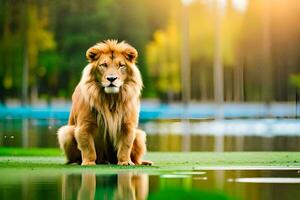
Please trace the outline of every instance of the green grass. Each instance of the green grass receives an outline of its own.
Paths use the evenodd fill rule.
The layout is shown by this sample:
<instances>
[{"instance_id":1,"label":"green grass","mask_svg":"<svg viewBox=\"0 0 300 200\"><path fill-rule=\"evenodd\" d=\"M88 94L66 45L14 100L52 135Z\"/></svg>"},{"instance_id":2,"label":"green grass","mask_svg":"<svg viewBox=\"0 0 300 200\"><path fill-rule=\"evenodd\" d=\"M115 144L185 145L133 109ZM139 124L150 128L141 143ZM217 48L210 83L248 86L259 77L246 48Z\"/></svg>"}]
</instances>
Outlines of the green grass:
<instances>
[{"instance_id":1,"label":"green grass","mask_svg":"<svg viewBox=\"0 0 300 200\"><path fill-rule=\"evenodd\" d=\"M51 172L60 172L64 171L69 172L81 172L85 170L91 170L97 173L116 173L122 171L141 171L151 173L159 173L163 171L184 170L190 170L220 167L231 167L235 168L242 167L284 167L295 168L300 167L300 152L225 152L221 153L211 152L192 152L178 153L150 152L146 155L146 159L151 160L155 163L154 166L128 166L106 165L101 165L84 167L79 165L64 165L64 157L59 149L40 148L25 149L19 148L0 148L0 171L12 169L27 170L38 170L38 171L51 169Z\"/></svg>"},{"instance_id":2,"label":"green grass","mask_svg":"<svg viewBox=\"0 0 300 200\"><path fill-rule=\"evenodd\" d=\"M0 157L3 156L48 156L46 157L53 156L61 156L62 154L60 150L61 149L55 148L18 148L0 147Z\"/></svg>"}]
</instances>

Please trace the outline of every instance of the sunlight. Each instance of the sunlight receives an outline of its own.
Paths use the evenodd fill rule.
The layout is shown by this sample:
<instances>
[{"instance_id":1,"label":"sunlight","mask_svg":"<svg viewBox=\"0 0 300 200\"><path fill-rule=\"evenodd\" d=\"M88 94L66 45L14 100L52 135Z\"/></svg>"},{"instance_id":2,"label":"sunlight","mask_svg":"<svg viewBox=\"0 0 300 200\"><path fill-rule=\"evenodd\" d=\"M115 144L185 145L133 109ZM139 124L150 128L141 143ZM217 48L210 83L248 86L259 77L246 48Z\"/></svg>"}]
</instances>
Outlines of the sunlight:
<instances>
[{"instance_id":1,"label":"sunlight","mask_svg":"<svg viewBox=\"0 0 300 200\"><path fill-rule=\"evenodd\" d=\"M247 10L248 4L248 0L232 0L232 5L234 9L240 12L245 12ZM227 0L219 0L219 4L222 9L222 10L226 9L227 4Z\"/></svg>"},{"instance_id":2,"label":"sunlight","mask_svg":"<svg viewBox=\"0 0 300 200\"><path fill-rule=\"evenodd\" d=\"M237 10L241 12L245 12L247 10L248 4L248 0L232 0L233 7Z\"/></svg>"},{"instance_id":3,"label":"sunlight","mask_svg":"<svg viewBox=\"0 0 300 200\"><path fill-rule=\"evenodd\" d=\"M192 0L181 0L181 1L184 6L188 6L194 1Z\"/></svg>"},{"instance_id":4,"label":"sunlight","mask_svg":"<svg viewBox=\"0 0 300 200\"><path fill-rule=\"evenodd\" d=\"M223 10L224 9L225 9L227 4L227 0L219 0L219 4Z\"/></svg>"}]
</instances>

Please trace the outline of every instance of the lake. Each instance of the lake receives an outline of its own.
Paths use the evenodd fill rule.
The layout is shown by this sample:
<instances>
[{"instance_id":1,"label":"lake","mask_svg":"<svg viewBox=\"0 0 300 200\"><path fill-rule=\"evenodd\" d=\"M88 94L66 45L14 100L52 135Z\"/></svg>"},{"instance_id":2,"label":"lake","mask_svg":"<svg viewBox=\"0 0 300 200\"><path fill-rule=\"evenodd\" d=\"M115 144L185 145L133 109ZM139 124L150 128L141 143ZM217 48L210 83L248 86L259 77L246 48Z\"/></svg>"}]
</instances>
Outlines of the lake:
<instances>
[{"instance_id":1,"label":"lake","mask_svg":"<svg viewBox=\"0 0 300 200\"><path fill-rule=\"evenodd\" d=\"M161 120L145 120L141 121L139 126L147 132L147 146L149 151L300 151L300 120L296 119L285 119L279 118L277 119L231 119L225 120L195 119L183 120L175 119L169 120L165 119ZM23 147L58 147L56 136L56 132L59 127L66 124L66 120L58 119L23 119L5 118L0 120L0 146Z\"/></svg>"}]
</instances>

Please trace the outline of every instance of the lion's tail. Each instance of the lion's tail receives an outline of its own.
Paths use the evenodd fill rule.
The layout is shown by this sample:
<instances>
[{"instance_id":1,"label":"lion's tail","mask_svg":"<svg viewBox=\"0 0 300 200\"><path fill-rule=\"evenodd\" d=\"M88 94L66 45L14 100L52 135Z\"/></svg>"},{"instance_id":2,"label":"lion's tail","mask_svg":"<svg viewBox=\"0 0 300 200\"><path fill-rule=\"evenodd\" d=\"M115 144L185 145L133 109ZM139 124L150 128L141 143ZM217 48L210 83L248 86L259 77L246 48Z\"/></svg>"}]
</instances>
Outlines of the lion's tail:
<instances>
[{"instance_id":1,"label":"lion's tail","mask_svg":"<svg viewBox=\"0 0 300 200\"><path fill-rule=\"evenodd\" d=\"M80 162L81 158L80 152L77 147L77 143L74 136L75 132L75 126L73 125L67 125L60 128L57 133L58 140L60 147L64 152L66 157L67 157L67 163Z\"/></svg>"},{"instance_id":2,"label":"lion's tail","mask_svg":"<svg viewBox=\"0 0 300 200\"><path fill-rule=\"evenodd\" d=\"M69 125L65 125L67 126L63 126L60 128L59 129L57 133L58 141L61 149L64 149L65 144L74 139L75 126L71 125L71 126Z\"/></svg>"}]
</instances>

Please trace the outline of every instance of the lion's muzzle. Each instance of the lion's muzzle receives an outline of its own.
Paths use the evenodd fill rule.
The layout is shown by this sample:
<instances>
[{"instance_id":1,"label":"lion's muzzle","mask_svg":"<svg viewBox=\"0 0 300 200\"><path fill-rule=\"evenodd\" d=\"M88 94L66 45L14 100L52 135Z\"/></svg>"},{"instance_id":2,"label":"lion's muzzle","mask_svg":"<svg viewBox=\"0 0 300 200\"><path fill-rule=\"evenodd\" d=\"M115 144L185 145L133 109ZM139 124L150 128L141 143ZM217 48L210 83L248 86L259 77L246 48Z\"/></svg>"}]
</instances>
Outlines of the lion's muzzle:
<instances>
[{"instance_id":1,"label":"lion's muzzle","mask_svg":"<svg viewBox=\"0 0 300 200\"><path fill-rule=\"evenodd\" d=\"M104 91L107 93L118 93L119 91L119 87L115 84L114 83L118 78L117 76L109 75L111 76L107 76L106 78L109 82L109 85L104 87Z\"/></svg>"},{"instance_id":2,"label":"lion's muzzle","mask_svg":"<svg viewBox=\"0 0 300 200\"><path fill-rule=\"evenodd\" d=\"M119 87L115 86L106 86L108 87L104 87L104 88L105 93L112 94L120 92L119 91Z\"/></svg>"}]
</instances>

